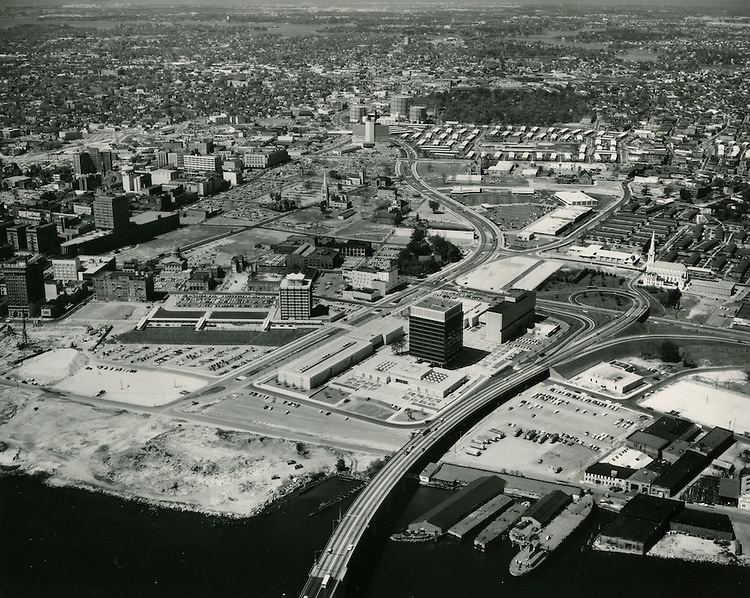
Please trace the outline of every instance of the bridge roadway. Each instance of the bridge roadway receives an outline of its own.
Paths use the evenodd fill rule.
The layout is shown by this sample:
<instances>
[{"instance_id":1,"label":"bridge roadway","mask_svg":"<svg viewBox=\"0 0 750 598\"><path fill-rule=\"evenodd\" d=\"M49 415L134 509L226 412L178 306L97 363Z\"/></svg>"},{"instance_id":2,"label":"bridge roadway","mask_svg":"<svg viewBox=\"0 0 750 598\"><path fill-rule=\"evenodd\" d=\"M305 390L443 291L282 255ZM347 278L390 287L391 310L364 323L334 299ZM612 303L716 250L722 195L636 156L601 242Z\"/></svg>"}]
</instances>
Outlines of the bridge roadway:
<instances>
[{"instance_id":1,"label":"bridge roadway","mask_svg":"<svg viewBox=\"0 0 750 598\"><path fill-rule=\"evenodd\" d=\"M584 330L572 335L540 363L527 366L505 378L489 380L484 387L456 404L449 406L438 420L406 443L361 492L341 519L325 548L311 569L306 583L301 593L301 598L321 598L335 596L337 589L346 576L352 555L374 516L400 480L417 462L423 455L471 416L506 394L536 379L544 377L552 365L570 359L598 337L616 334L630 324L645 315L648 310L648 300L643 294L633 291L633 306L622 317L597 330Z\"/></svg>"}]
</instances>

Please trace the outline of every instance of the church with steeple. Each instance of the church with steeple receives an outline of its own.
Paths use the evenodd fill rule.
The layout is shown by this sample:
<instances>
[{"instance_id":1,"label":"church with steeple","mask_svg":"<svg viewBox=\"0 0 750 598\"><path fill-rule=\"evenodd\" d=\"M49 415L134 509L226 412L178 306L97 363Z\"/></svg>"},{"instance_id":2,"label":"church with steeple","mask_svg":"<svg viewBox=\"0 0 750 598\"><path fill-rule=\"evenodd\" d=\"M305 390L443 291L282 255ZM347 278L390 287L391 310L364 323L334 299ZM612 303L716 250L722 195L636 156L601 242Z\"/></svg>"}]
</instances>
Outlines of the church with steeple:
<instances>
[{"instance_id":1,"label":"church with steeple","mask_svg":"<svg viewBox=\"0 0 750 598\"><path fill-rule=\"evenodd\" d=\"M655 233L652 232L652 237L647 256L645 268L645 273L642 279L643 286L648 286L662 288L677 288L683 291L688 281L688 273L687 268L684 264L656 260L656 244Z\"/></svg>"},{"instance_id":2,"label":"church with steeple","mask_svg":"<svg viewBox=\"0 0 750 598\"><path fill-rule=\"evenodd\" d=\"M343 193L340 187L336 190L332 191L328 185L327 172L324 170L322 187L320 193L320 202L332 210L345 210L352 207L352 203L347 194Z\"/></svg>"}]
</instances>

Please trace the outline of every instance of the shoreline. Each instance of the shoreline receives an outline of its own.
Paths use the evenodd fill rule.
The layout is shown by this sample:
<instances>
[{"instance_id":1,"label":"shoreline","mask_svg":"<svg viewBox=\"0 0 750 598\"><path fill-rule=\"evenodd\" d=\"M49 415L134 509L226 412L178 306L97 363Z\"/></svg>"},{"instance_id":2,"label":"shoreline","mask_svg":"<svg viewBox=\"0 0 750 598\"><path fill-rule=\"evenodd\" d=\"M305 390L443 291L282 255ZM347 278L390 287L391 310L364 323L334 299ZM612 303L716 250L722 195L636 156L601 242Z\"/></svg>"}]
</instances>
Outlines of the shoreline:
<instances>
[{"instance_id":1,"label":"shoreline","mask_svg":"<svg viewBox=\"0 0 750 598\"><path fill-rule=\"evenodd\" d=\"M74 487L166 508L239 519L255 517L273 509L276 502L337 474L341 463L351 470L362 471L378 454L344 451L323 445L266 436L144 414L72 403L31 390L0 389L0 475L13 474L42 475L49 486Z\"/></svg>"},{"instance_id":2,"label":"shoreline","mask_svg":"<svg viewBox=\"0 0 750 598\"><path fill-rule=\"evenodd\" d=\"M729 567L746 568L750 567L750 556L739 556L728 553L707 552L703 554L674 544L679 541L674 535L666 535L644 555L640 555L612 547L604 547L596 539L591 545L591 549L598 552L607 553L623 554L657 559L672 560L690 563L703 563ZM694 543L707 543L713 545L713 541L684 534L680 534L681 538L685 538ZM675 540L668 546L660 545L667 537Z\"/></svg>"},{"instance_id":3,"label":"shoreline","mask_svg":"<svg viewBox=\"0 0 750 598\"><path fill-rule=\"evenodd\" d=\"M150 510L159 509L195 514L219 520L223 523L249 521L267 516L279 510L284 504L324 483L335 479L353 481L355 479L335 473L318 476L312 476L287 492L271 498L261 504L251 514L242 514L234 512L213 510L193 504L162 500L154 498L142 496L132 492L113 490L88 483L71 483L56 481L53 473L43 470L25 470L20 465L16 466L0 465L0 478L24 477L36 479L49 488L72 489L79 490L95 494L100 494L146 507Z\"/></svg>"}]
</instances>

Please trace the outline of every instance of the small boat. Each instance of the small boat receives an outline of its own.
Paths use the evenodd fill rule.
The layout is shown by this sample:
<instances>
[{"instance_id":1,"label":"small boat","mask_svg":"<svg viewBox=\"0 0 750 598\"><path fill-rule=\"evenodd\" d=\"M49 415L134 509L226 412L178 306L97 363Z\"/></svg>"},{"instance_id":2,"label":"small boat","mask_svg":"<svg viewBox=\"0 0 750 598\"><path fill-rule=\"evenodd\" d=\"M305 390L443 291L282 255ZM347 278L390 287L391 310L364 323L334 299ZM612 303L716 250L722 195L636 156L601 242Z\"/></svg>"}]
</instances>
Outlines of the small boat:
<instances>
[{"instance_id":1,"label":"small boat","mask_svg":"<svg viewBox=\"0 0 750 598\"><path fill-rule=\"evenodd\" d=\"M404 542L422 542L435 541L439 537L437 534L429 533L425 531L420 531L412 532L407 530L402 532L396 532L390 536L391 541Z\"/></svg>"}]
</instances>

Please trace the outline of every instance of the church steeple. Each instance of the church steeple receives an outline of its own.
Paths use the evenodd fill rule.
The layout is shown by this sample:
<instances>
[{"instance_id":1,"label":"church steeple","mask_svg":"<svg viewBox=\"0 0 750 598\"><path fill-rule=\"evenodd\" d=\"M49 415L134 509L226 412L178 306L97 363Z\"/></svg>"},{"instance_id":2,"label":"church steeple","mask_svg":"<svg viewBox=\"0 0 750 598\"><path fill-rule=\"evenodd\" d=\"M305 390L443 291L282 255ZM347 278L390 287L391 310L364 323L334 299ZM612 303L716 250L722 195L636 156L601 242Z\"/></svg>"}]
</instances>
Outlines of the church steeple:
<instances>
[{"instance_id":1,"label":"church steeple","mask_svg":"<svg viewBox=\"0 0 750 598\"><path fill-rule=\"evenodd\" d=\"M327 170L324 171L323 181L321 191L321 201L328 203L329 201L330 195L327 180Z\"/></svg>"},{"instance_id":2,"label":"church steeple","mask_svg":"<svg viewBox=\"0 0 750 598\"><path fill-rule=\"evenodd\" d=\"M649 249L647 261L648 264L653 264L655 261L655 231L652 231L652 237Z\"/></svg>"}]
</instances>

